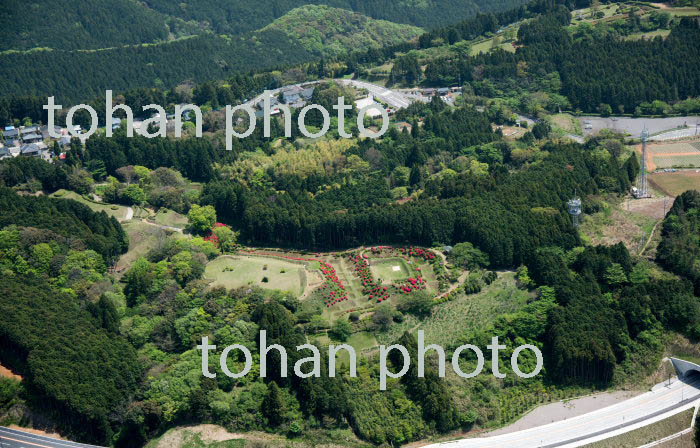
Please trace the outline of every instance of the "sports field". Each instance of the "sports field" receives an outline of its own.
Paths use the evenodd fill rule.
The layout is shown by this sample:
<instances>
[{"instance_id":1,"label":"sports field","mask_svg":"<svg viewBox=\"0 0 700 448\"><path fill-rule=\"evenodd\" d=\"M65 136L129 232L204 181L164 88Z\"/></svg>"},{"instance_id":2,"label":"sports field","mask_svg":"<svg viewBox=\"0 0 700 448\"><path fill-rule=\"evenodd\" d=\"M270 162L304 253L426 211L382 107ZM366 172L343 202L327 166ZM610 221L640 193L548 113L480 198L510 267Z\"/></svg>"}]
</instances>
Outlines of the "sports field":
<instances>
[{"instance_id":1,"label":"sports field","mask_svg":"<svg viewBox=\"0 0 700 448\"><path fill-rule=\"evenodd\" d=\"M289 291L298 296L302 294L306 288L307 278L305 268L303 264L283 260L278 258L251 256L222 256L207 264L204 275L206 279L212 280L212 285L230 288L236 288L248 286L258 286L263 288Z\"/></svg>"}]
</instances>

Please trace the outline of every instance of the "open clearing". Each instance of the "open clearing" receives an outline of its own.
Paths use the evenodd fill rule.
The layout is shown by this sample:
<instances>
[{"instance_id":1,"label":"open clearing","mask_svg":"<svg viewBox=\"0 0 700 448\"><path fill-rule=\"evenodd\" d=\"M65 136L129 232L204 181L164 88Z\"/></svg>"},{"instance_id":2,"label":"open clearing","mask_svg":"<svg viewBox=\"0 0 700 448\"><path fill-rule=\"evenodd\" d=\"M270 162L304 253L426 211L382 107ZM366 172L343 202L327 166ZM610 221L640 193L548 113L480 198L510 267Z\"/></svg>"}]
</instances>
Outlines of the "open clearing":
<instances>
[{"instance_id":1,"label":"open clearing","mask_svg":"<svg viewBox=\"0 0 700 448\"><path fill-rule=\"evenodd\" d=\"M172 210L161 208L156 214L154 219L157 224L167 226L183 229L187 226L188 222L187 217Z\"/></svg>"},{"instance_id":2,"label":"open clearing","mask_svg":"<svg viewBox=\"0 0 700 448\"><path fill-rule=\"evenodd\" d=\"M654 187L670 196L675 197L686 191L691 189L700 190L700 170L682 170L676 172L658 173L654 173L649 176L649 180L654 186Z\"/></svg>"},{"instance_id":3,"label":"open clearing","mask_svg":"<svg viewBox=\"0 0 700 448\"><path fill-rule=\"evenodd\" d=\"M288 291L298 296L302 294L306 287L306 274L304 265L271 257L247 256L222 256L207 264L204 275L208 279L212 280L212 285L225 287L230 289L248 286L257 286L269 289Z\"/></svg>"},{"instance_id":4,"label":"open clearing","mask_svg":"<svg viewBox=\"0 0 700 448\"><path fill-rule=\"evenodd\" d=\"M670 207L672 201L661 198L647 198L649 199L629 200L618 204L614 199L610 202L603 202L603 210L594 214L584 216L580 229L584 241L593 244L611 245L621 242L633 253L637 253L648 238L656 223L663 218L665 206Z\"/></svg>"},{"instance_id":5,"label":"open clearing","mask_svg":"<svg viewBox=\"0 0 700 448\"><path fill-rule=\"evenodd\" d=\"M52 197L66 199L71 199L84 204L91 208L94 211L98 212L103 211L109 215L119 219L124 219L127 215L128 207L124 206L108 204L103 204L87 200L77 193L75 192L61 189L50 195Z\"/></svg>"},{"instance_id":6,"label":"open clearing","mask_svg":"<svg viewBox=\"0 0 700 448\"><path fill-rule=\"evenodd\" d=\"M700 167L700 142L679 142L675 143L647 144L647 168L651 172L657 169L689 167ZM636 146L636 150L640 155L642 152L642 144Z\"/></svg>"},{"instance_id":7,"label":"open clearing","mask_svg":"<svg viewBox=\"0 0 700 448\"><path fill-rule=\"evenodd\" d=\"M387 258L385 259L380 259L370 263L370 268L374 277L378 280L381 280L385 283L393 283L399 281L405 280L414 274L413 273L402 258Z\"/></svg>"},{"instance_id":8,"label":"open clearing","mask_svg":"<svg viewBox=\"0 0 700 448\"><path fill-rule=\"evenodd\" d=\"M354 333L343 343L352 346L358 356L358 361L361 353L368 351L378 346L378 343L373 334L365 331ZM340 350L337 355L337 359L340 364L349 365L349 353L345 350ZM314 341L326 347L332 343L337 345L340 342L332 342L328 336L324 335L314 338Z\"/></svg>"},{"instance_id":9,"label":"open clearing","mask_svg":"<svg viewBox=\"0 0 700 448\"><path fill-rule=\"evenodd\" d=\"M129 251L121 257L117 263L115 271L118 278L122 276L131 265L140 257L145 256L148 252L159 244L165 241L168 232L160 228L141 221L136 221L132 220L121 224L127 234L129 239Z\"/></svg>"}]
</instances>

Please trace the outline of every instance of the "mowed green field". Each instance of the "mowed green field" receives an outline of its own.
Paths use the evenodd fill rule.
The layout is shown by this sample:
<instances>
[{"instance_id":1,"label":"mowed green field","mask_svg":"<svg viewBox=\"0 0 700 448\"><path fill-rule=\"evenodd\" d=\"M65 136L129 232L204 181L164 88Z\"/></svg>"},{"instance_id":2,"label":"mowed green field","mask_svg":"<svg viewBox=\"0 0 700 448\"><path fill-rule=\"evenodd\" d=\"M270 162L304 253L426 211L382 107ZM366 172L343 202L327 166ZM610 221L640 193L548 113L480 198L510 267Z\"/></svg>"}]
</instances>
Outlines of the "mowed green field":
<instances>
[{"instance_id":1,"label":"mowed green field","mask_svg":"<svg viewBox=\"0 0 700 448\"><path fill-rule=\"evenodd\" d=\"M250 286L254 286L291 292L296 295L301 295L306 287L306 273L304 265L291 262L271 257L245 256L221 256L206 265L204 277L211 280L213 286L222 286L229 289ZM267 282L262 280L267 277Z\"/></svg>"},{"instance_id":2,"label":"mowed green field","mask_svg":"<svg viewBox=\"0 0 700 448\"><path fill-rule=\"evenodd\" d=\"M700 173L695 170L688 170L686 171L680 171L673 173L655 173L650 175L649 178L654 185L667 194L671 196L677 196L686 191L691 189L700 190Z\"/></svg>"},{"instance_id":3,"label":"mowed green field","mask_svg":"<svg viewBox=\"0 0 700 448\"><path fill-rule=\"evenodd\" d=\"M104 211L105 213L118 219L122 219L126 216L128 207L124 206L108 204L102 204L86 200L82 196L75 192L61 189L51 194L51 197L66 199L71 199L84 204L96 212Z\"/></svg>"},{"instance_id":4,"label":"mowed green field","mask_svg":"<svg viewBox=\"0 0 700 448\"><path fill-rule=\"evenodd\" d=\"M187 227L188 221L187 216L178 213L172 210L162 208L164 209L159 210L155 216L155 221L157 224L174 227L178 228L183 229Z\"/></svg>"},{"instance_id":5,"label":"mowed green field","mask_svg":"<svg viewBox=\"0 0 700 448\"><path fill-rule=\"evenodd\" d=\"M414 275L413 270L409 268L405 260L400 258L387 258L385 259L377 259L373 261L370 261L370 269L375 279L379 280L380 279L386 284L402 281Z\"/></svg>"}]
</instances>

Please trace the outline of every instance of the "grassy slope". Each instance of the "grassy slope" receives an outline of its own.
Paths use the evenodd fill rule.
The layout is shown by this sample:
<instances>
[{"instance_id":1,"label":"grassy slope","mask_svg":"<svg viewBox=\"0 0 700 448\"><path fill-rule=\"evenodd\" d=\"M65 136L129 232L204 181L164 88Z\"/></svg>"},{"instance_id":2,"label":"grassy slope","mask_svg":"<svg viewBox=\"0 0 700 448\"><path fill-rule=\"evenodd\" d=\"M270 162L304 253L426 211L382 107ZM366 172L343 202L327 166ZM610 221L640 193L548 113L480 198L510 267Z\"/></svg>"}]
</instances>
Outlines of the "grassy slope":
<instances>
[{"instance_id":1,"label":"grassy slope","mask_svg":"<svg viewBox=\"0 0 700 448\"><path fill-rule=\"evenodd\" d=\"M259 31L266 32L273 30L280 31L299 42L305 49L315 54L327 56L336 56L358 48L377 48L398 43L415 38L422 32L420 28L408 25L403 25L383 20L372 19L366 16L343 9L319 5L309 5L292 10Z\"/></svg>"}]
</instances>

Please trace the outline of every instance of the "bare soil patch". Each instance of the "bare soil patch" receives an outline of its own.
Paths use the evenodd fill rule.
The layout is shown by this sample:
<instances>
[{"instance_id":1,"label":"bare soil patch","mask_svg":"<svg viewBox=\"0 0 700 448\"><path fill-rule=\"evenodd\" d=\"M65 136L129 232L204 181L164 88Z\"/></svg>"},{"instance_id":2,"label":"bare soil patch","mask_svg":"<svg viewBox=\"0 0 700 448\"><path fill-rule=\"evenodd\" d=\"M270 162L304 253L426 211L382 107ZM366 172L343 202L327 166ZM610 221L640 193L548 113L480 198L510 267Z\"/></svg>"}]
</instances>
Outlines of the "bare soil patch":
<instances>
[{"instance_id":1,"label":"bare soil patch","mask_svg":"<svg viewBox=\"0 0 700 448\"><path fill-rule=\"evenodd\" d=\"M17 374L16 374L9 369L1 365L0 366L0 376L7 378L16 379L14 380L22 381L23 377Z\"/></svg>"}]
</instances>

